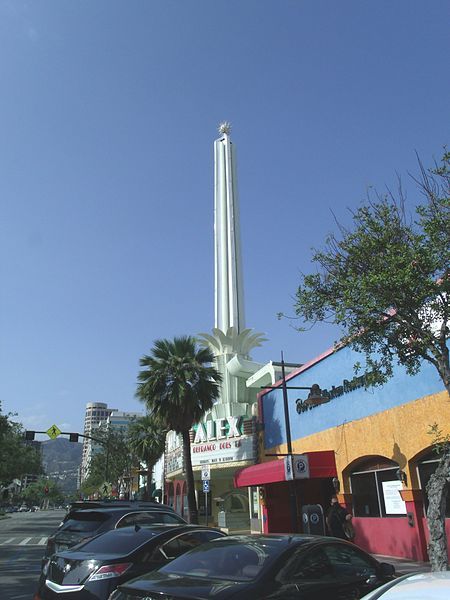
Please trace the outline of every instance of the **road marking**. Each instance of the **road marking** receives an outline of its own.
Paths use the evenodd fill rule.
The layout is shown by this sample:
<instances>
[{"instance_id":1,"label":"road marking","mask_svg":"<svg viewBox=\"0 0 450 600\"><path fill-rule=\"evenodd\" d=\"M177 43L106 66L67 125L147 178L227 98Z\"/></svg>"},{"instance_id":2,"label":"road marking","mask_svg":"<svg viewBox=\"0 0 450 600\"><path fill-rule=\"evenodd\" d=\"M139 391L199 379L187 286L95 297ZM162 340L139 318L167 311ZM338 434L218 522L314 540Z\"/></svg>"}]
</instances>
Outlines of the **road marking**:
<instances>
[{"instance_id":1,"label":"road marking","mask_svg":"<svg viewBox=\"0 0 450 600\"><path fill-rule=\"evenodd\" d=\"M32 538L30 537L23 539L18 545L22 546L27 544Z\"/></svg>"},{"instance_id":2,"label":"road marking","mask_svg":"<svg viewBox=\"0 0 450 600\"><path fill-rule=\"evenodd\" d=\"M0 546L5 546L9 545L16 546L42 546L46 545L48 538L46 537L39 537L41 538L35 536L31 537L23 538L19 537L15 537L7 539L0 540Z\"/></svg>"}]
</instances>

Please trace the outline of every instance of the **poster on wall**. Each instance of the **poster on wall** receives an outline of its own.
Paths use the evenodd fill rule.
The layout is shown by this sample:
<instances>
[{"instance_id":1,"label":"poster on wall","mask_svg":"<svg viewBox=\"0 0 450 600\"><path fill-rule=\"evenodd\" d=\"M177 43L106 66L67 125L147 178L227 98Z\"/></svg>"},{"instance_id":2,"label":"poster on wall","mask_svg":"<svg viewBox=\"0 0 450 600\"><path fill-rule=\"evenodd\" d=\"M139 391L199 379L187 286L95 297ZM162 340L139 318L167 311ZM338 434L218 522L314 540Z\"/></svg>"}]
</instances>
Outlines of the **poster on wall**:
<instances>
[{"instance_id":1,"label":"poster on wall","mask_svg":"<svg viewBox=\"0 0 450 600\"><path fill-rule=\"evenodd\" d=\"M382 482L383 494L386 512L386 514L406 514L406 506L405 502L401 498L400 492L403 488L402 482L394 480L395 481L386 481Z\"/></svg>"}]
</instances>

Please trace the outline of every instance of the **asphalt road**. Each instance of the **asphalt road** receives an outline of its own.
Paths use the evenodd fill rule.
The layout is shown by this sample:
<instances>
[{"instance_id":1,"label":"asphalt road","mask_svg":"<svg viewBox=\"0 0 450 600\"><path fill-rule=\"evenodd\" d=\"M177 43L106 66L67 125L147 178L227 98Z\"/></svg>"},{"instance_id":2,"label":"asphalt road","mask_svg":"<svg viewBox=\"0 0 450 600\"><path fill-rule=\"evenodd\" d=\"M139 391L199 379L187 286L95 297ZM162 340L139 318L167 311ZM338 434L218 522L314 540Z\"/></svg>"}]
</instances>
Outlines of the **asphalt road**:
<instances>
[{"instance_id":1,"label":"asphalt road","mask_svg":"<svg viewBox=\"0 0 450 600\"><path fill-rule=\"evenodd\" d=\"M51 510L32 513L13 513L5 519L0 520L0 600L32 600L37 587L41 561L44 551L47 537L58 526L65 514L65 510Z\"/></svg>"}]
</instances>

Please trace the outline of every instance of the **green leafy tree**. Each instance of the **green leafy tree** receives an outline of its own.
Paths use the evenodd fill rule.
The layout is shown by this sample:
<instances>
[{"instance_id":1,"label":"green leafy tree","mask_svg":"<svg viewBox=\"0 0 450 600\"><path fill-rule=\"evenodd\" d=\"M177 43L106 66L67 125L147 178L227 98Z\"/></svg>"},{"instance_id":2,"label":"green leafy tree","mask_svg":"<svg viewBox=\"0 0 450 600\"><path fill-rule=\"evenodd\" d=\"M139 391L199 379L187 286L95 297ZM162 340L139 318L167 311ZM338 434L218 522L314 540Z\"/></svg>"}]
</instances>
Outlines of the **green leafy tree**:
<instances>
[{"instance_id":1,"label":"green leafy tree","mask_svg":"<svg viewBox=\"0 0 450 600\"><path fill-rule=\"evenodd\" d=\"M24 431L21 424L12 420L14 416L12 413L2 414L0 404L0 485L7 485L17 478L19 479L25 474L38 474L42 473L41 455L35 448L25 443L24 438Z\"/></svg>"},{"instance_id":2,"label":"green leafy tree","mask_svg":"<svg viewBox=\"0 0 450 600\"><path fill-rule=\"evenodd\" d=\"M36 482L27 486L23 491L21 495L23 501L30 506L33 505L40 506L44 506L50 503L55 504L61 504L64 500L64 495L58 486L56 482L50 479L42 478Z\"/></svg>"},{"instance_id":3,"label":"green leafy tree","mask_svg":"<svg viewBox=\"0 0 450 600\"><path fill-rule=\"evenodd\" d=\"M206 411L212 408L214 401L219 397L221 376L213 366L214 356L208 348L197 348L195 339L190 336L177 337L172 341L164 339L156 340L150 354L143 356L140 360L141 370L138 375L139 382L136 394L139 399L145 403L149 411L169 429L181 434L183 443L183 455L186 478L189 519L191 523L198 523L198 515L191 458L189 432L193 425L199 422Z\"/></svg>"},{"instance_id":4,"label":"green leafy tree","mask_svg":"<svg viewBox=\"0 0 450 600\"><path fill-rule=\"evenodd\" d=\"M450 246L450 154L446 152L441 163L428 172L420 164L420 175L415 181L425 201L416 208L415 216L407 218L401 186L398 195L377 196L353 213L353 230L341 226L339 239L333 235L327 237L325 249L314 253L313 260L319 268L316 273L303 276L296 294L295 312L305 323L328 322L341 326L344 332L343 341L365 355L366 373L371 384L381 384L392 376L394 363L402 364L410 375L416 375L424 361L433 364L450 396L449 336ZM429 552L433 570L447 570L448 564L445 530L445 499L447 492L447 475L450 471L450 452L447 445L441 455L440 465L432 479L430 503L427 515L430 532Z\"/></svg>"},{"instance_id":5,"label":"green leafy tree","mask_svg":"<svg viewBox=\"0 0 450 600\"><path fill-rule=\"evenodd\" d=\"M106 426L102 426L92 431L92 437L95 438L96 448L91 461L88 476L81 486L81 491L88 495L98 492L102 494L102 485L106 483L111 484L119 488L124 478L130 478L131 474L132 458L128 440L128 433L127 429L113 429Z\"/></svg>"},{"instance_id":6,"label":"green leafy tree","mask_svg":"<svg viewBox=\"0 0 450 600\"><path fill-rule=\"evenodd\" d=\"M166 435L167 431L153 415L146 415L131 422L128 428L128 432L130 447L133 453L139 461L146 464L147 477L146 482L145 499L148 500L151 496L153 467L164 452Z\"/></svg>"}]
</instances>

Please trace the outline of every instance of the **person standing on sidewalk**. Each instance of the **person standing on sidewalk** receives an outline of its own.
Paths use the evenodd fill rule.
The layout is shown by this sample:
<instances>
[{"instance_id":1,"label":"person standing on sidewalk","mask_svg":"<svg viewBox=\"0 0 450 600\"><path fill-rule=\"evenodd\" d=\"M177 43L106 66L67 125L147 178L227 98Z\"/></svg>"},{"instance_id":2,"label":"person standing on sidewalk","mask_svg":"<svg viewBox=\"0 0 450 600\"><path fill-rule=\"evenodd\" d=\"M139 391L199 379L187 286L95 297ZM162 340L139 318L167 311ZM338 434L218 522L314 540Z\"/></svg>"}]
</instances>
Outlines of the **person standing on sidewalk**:
<instances>
[{"instance_id":1,"label":"person standing on sidewalk","mask_svg":"<svg viewBox=\"0 0 450 600\"><path fill-rule=\"evenodd\" d=\"M351 523L352 515L347 512L343 507L341 507L336 496L331 496L331 505L327 513L326 520L329 533L331 536L348 540L354 538L353 529Z\"/></svg>"}]
</instances>

